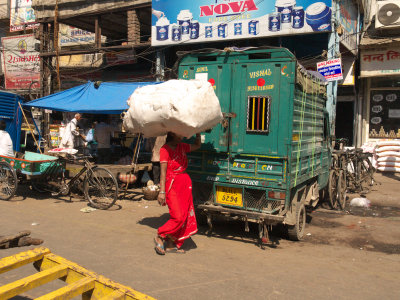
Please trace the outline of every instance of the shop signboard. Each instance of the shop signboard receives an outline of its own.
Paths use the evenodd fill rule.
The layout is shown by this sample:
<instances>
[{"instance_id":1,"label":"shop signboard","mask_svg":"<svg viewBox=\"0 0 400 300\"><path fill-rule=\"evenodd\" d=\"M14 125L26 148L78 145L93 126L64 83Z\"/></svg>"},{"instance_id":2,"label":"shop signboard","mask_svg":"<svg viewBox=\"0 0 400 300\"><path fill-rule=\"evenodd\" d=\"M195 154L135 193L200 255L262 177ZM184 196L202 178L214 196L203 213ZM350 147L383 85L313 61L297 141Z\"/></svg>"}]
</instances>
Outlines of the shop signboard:
<instances>
[{"instance_id":1,"label":"shop signboard","mask_svg":"<svg viewBox=\"0 0 400 300\"><path fill-rule=\"evenodd\" d=\"M332 31L332 0L282 0L270 1L248 0L201 0L195 1L173 0L152 0L152 45L156 46L173 44L207 42L276 36L291 35Z\"/></svg>"},{"instance_id":2,"label":"shop signboard","mask_svg":"<svg viewBox=\"0 0 400 300\"><path fill-rule=\"evenodd\" d=\"M59 38L60 46L62 47L66 47L80 45L85 45L94 44L95 42L95 34L89 31L84 30L64 24L60 24L59 27L59 31L60 33ZM106 37L105 36L101 36L102 43L106 41Z\"/></svg>"},{"instance_id":3,"label":"shop signboard","mask_svg":"<svg viewBox=\"0 0 400 300\"><path fill-rule=\"evenodd\" d=\"M39 41L35 39L33 34L28 35L5 37L2 38L2 44L3 48L2 53L2 61L5 79L5 89L17 90L24 89L35 89L40 87L40 59L39 52L35 51L35 43L39 43Z\"/></svg>"},{"instance_id":4,"label":"shop signboard","mask_svg":"<svg viewBox=\"0 0 400 300\"><path fill-rule=\"evenodd\" d=\"M31 29L36 28L40 25L35 21L35 13L32 7L32 0L10 0L10 31L13 32L18 31L22 31L26 29Z\"/></svg>"},{"instance_id":5,"label":"shop signboard","mask_svg":"<svg viewBox=\"0 0 400 300\"><path fill-rule=\"evenodd\" d=\"M337 59L333 59L326 61L317 63L317 68L318 72L322 74L328 82L329 81L333 81L342 80L343 78L341 62L341 58L335 58Z\"/></svg>"},{"instance_id":6,"label":"shop signboard","mask_svg":"<svg viewBox=\"0 0 400 300\"><path fill-rule=\"evenodd\" d=\"M371 90L370 97L370 110L369 114L370 118L369 123L369 136L372 138L396 138L400 137L400 124L399 120L400 116L400 90L396 89L389 89Z\"/></svg>"},{"instance_id":7,"label":"shop signboard","mask_svg":"<svg viewBox=\"0 0 400 300\"><path fill-rule=\"evenodd\" d=\"M93 54L81 54L65 56L60 56L59 59L59 66L62 68L81 68L96 67L100 67L103 63L103 53L97 53Z\"/></svg>"},{"instance_id":8,"label":"shop signboard","mask_svg":"<svg viewBox=\"0 0 400 300\"><path fill-rule=\"evenodd\" d=\"M391 44L387 46L383 45L380 45L375 48L361 49L361 77L372 77L377 76L396 75L400 74L400 49L398 44L396 45Z\"/></svg>"},{"instance_id":9,"label":"shop signboard","mask_svg":"<svg viewBox=\"0 0 400 300\"><path fill-rule=\"evenodd\" d=\"M349 50L356 55L357 51L358 36L357 32L358 16L358 11L356 6L353 0L343 0L339 2L340 12L339 17L339 21L343 29L343 33L340 39L341 43Z\"/></svg>"}]
</instances>

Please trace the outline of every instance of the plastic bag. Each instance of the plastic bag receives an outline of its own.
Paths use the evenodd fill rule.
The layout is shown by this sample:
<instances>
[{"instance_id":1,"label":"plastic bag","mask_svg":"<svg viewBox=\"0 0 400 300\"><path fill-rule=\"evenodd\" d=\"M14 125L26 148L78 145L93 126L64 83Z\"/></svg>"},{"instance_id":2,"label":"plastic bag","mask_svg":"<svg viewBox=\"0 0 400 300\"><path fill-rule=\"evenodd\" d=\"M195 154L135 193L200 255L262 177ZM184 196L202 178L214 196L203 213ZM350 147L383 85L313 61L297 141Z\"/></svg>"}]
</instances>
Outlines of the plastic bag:
<instances>
[{"instance_id":1,"label":"plastic bag","mask_svg":"<svg viewBox=\"0 0 400 300\"><path fill-rule=\"evenodd\" d=\"M222 121L223 118L219 101L210 83L206 81L196 80L170 80L161 84L146 86L136 89L128 101L129 109L124 117L124 128L134 133L143 133L145 137L154 137L164 135L170 131L186 137L190 137L197 133L205 131L212 128Z\"/></svg>"},{"instance_id":2,"label":"plastic bag","mask_svg":"<svg viewBox=\"0 0 400 300\"><path fill-rule=\"evenodd\" d=\"M366 198L355 198L350 201L350 206L359 207L363 207L367 208L369 207L371 202Z\"/></svg>"}]
</instances>

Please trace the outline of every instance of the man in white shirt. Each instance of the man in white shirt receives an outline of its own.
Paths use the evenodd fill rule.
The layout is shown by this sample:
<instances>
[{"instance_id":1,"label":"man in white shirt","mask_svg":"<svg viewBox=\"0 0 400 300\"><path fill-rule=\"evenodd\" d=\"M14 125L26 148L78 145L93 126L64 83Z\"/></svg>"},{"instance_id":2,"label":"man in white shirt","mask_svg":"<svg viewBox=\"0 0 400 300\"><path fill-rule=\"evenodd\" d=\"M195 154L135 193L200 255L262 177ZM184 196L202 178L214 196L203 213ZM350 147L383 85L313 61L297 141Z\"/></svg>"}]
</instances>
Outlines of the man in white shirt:
<instances>
[{"instance_id":1,"label":"man in white shirt","mask_svg":"<svg viewBox=\"0 0 400 300\"><path fill-rule=\"evenodd\" d=\"M114 132L119 130L119 128L115 126L108 125L109 119L104 115L101 119L102 121L96 125L95 130L95 139L98 143L97 148L97 163L104 164L108 164L112 163L111 158L112 155L111 150L111 136ZM107 123L103 121L106 119Z\"/></svg>"},{"instance_id":2,"label":"man in white shirt","mask_svg":"<svg viewBox=\"0 0 400 300\"><path fill-rule=\"evenodd\" d=\"M69 122L65 128L60 145L60 148L74 148L74 143L76 135L77 136L79 136L79 132L76 130L78 122L81 118L81 114L77 113L73 119Z\"/></svg>"},{"instance_id":3,"label":"man in white shirt","mask_svg":"<svg viewBox=\"0 0 400 300\"><path fill-rule=\"evenodd\" d=\"M12 140L9 134L6 130L6 123L4 120L0 120L0 155L11 157L14 157L13 144Z\"/></svg>"}]
</instances>

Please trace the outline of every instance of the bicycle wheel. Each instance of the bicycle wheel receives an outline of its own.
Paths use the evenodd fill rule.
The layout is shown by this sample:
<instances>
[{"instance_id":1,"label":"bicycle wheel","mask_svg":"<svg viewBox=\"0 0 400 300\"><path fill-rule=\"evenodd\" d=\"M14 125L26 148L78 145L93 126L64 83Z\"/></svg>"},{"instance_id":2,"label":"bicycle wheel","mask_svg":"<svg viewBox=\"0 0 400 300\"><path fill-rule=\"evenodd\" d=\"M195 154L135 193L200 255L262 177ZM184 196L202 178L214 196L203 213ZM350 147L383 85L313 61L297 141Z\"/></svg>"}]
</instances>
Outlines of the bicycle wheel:
<instances>
[{"instance_id":1,"label":"bicycle wheel","mask_svg":"<svg viewBox=\"0 0 400 300\"><path fill-rule=\"evenodd\" d=\"M17 175L15 171L8 162L0 162L0 199L4 200L8 200L14 196L17 189L18 184Z\"/></svg>"},{"instance_id":2,"label":"bicycle wheel","mask_svg":"<svg viewBox=\"0 0 400 300\"><path fill-rule=\"evenodd\" d=\"M335 170L331 170L329 175L328 190L328 197L329 203L332 209L335 209L337 206L337 201L338 191L337 187L338 181L338 176L336 171Z\"/></svg>"},{"instance_id":3,"label":"bicycle wheel","mask_svg":"<svg viewBox=\"0 0 400 300\"><path fill-rule=\"evenodd\" d=\"M337 192L337 202L339 206L339 207L342 211L345 207L346 203L346 192L347 188L346 181L346 176L344 171L340 169L338 177Z\"/></svg>"},{"instance_id":4,"label":"bicycle wheel","mask_svg":"<svg viewBox=\"0 0 400 300\"><path fill-rule=\"evenodd\" d=\"M98 167L95 167L88 171L84 181L84 191L85 197L90 203L94 207L100 209L107 209L114 205L118 197L118 185L117 181L111 172L107 169Z\"/></svg>"}]
</instances>

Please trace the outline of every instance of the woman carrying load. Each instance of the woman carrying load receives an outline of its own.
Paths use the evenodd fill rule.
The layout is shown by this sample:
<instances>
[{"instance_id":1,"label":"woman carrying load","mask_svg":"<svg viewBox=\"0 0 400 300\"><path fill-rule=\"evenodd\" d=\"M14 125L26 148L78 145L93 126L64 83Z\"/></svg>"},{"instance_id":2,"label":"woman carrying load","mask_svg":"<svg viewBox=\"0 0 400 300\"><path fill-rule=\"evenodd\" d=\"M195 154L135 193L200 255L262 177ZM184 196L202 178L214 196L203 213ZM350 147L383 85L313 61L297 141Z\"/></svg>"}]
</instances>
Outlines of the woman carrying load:
<instances>
[{"instance_id":1,"label":"woman carrying load","mask_svg":"<svg viewBox=\"0 0 400 300\"><path fill-rule=\"evenodd\" d=\"M158 198L160 205L168 204L170 218L165 224L158 229L158 234L155 238L155 249L158 254L163 255L167 252L186 253L181 247L186 239L197 232L197 226L193 203L192 192L192 183L190 178L186 171L188 164L186 153L200 149L201 143L201 139L200 134L196 134L196 139L195 144L190 145L182 142L182 136L169 132L167 136L166 143L160 150L160 163L161 167L160 178L160 192Z\"/></svg>"}]
</instances>

